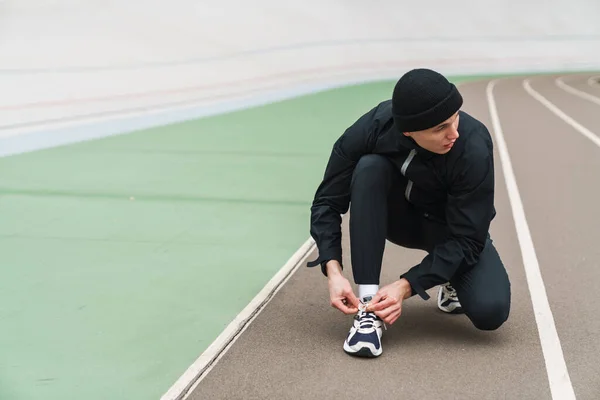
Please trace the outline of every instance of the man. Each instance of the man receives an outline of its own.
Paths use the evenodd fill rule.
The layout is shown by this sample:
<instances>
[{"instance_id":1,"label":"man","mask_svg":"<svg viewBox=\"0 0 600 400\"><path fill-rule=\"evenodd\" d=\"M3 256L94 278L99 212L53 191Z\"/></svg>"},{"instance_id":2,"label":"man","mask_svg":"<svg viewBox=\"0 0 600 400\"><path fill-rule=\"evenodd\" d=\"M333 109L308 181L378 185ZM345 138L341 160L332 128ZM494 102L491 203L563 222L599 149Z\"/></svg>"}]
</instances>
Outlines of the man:
<instances>
[{"instance_id":1,"label":"man","mask_svg":"<svg viewBox=\"0 0 600 400\"><path fill-rule=\"evenodd\" d=\"M457 88L439 73L428 69L414 69L402 76L395 86L391 100L384 101L365 114L346 130L334 145L323 179L316 192L311 210L311 232L319 251L318 259L309 263L309 267L319 266L328 280L331 305L347 314L356 314L343 348L348 354L375 358L382 353L381 339L383 323L393 324L401 314L403 300L417 294L425 300L429 298L426 290L439 285L438 306L444 312L465 314L479 330L495 330L508 319L510 307L510 285L508 276L488 232L490 224L495 216L493 143L486 126L462 110L463 99ZM382 260L386 239L399 246L424 250L428 253L422 262L406 271L394 282L380 288L379 283ZM353 279L358 286L358 298L354 295L350 282L342 275L341 215L347 212L350 207L350 236Z\"/></svg>"}]
</instances>

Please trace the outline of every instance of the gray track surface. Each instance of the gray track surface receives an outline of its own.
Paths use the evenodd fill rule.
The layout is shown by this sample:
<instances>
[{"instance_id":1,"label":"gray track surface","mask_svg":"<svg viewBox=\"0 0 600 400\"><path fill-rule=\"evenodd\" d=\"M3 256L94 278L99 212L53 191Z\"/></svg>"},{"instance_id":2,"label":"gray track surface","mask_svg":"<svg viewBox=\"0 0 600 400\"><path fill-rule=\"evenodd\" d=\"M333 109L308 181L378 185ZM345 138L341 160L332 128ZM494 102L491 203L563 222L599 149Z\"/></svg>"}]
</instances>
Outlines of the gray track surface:
<instances>
[{"instance_id":1,"label":"gray track surface","mask_svg":"<svg viewBox=\"0 0 600 400\"><path fill-rule=\"evenodd\" d=\"M551 395L541 346L500 160L496 153L496 206L498 214L491 227L492 237L507 269L512 285L512 303L510 319L499 330L491 332L477 331L465 316L446 315L437 309L435 301L436 288L429 291L433 298L426 302L417 297L405 301L402 317L383 334L383 356L376 359L353 358L343 353L342 344L351 323L351 318L330 307L326 280L317 269L301 267L193 391L189 399L414 399L550 399ZM600 148L564 122L524 91L521 77L499 80L494 91L500 118L566 362L577 399L600 400L600 347L596 289L600 282L600 247L596 242L600 235ZM566 92L555 85L555 76L536 76L531 78L532 87L585 127L600 136L600 106ZM399 274L421 260L425 253L388 244L384 258L381 285L396 280ZM487 80L460 86L466 103L463 109L478 118L493 131L486 96ZM587 84L589 74L566 76L563 81L578 89L600 97L600 87ZM349 256L347 221L344 217L344 255ZM345 258L345 275L351 280L350 260Z\"/></svg>"}]
</instances>

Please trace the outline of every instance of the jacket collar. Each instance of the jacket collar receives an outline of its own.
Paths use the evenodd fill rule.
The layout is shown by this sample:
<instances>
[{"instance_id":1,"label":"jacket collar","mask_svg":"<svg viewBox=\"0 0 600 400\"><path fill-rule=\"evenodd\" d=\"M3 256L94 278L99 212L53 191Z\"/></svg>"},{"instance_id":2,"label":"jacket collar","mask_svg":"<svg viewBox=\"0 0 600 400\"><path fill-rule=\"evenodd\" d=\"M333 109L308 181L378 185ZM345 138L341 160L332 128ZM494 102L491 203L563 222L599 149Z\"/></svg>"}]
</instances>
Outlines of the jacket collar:
<instances>
[{"instance_id":1,"label":"jacket collar","mask_svg":"<svg viewBox=\"0 0 600 400\"><path fill-rule=\"evenodd\" d=\"M395 125L391 128L395 130L399 139L398 140L399 145L407 148L416 150L420 158L425 159L429 159L438 154L429 151L419 146L413 139L409 137L404 135Z\"/></svg>"}]
</instances>

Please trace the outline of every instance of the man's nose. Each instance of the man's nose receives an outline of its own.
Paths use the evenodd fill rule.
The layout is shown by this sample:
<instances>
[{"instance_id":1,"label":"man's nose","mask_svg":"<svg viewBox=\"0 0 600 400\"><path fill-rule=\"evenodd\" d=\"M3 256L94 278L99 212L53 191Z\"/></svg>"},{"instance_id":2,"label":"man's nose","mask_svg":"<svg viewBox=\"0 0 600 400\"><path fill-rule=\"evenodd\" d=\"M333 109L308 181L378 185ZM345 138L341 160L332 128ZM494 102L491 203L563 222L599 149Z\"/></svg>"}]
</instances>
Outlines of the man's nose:
<instances>
[{"instance_id":1,"label":"man's nose","mask_svg":"<svg viewBox=\"0 0 600 400\"><path fill-rule=\"evenodd\" d=\"M454 128L451 128L448 133L447 138L449 140L454 140L458 138L459 136L458 130Z\"/></svg>"}]
</instances>

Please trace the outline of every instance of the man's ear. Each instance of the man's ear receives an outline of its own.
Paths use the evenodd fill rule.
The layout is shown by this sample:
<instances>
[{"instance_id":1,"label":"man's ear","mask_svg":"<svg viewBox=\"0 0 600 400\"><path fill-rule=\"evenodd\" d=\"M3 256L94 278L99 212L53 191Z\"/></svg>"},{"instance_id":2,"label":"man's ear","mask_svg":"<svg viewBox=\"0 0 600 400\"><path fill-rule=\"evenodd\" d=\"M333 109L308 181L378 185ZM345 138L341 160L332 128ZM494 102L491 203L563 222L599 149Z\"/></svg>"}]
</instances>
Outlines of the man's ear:
<instances>
[{"instance_id":1,"label":"man's ear","mask_svg":"<svg viewBox=\"0 0 600 400\"><path fill-rule=\"evenodd\" d=\"M408 137L411 137L411 135L412 137L411 132L403 132L404 135Z\"/></svg>"}]
</instances>

